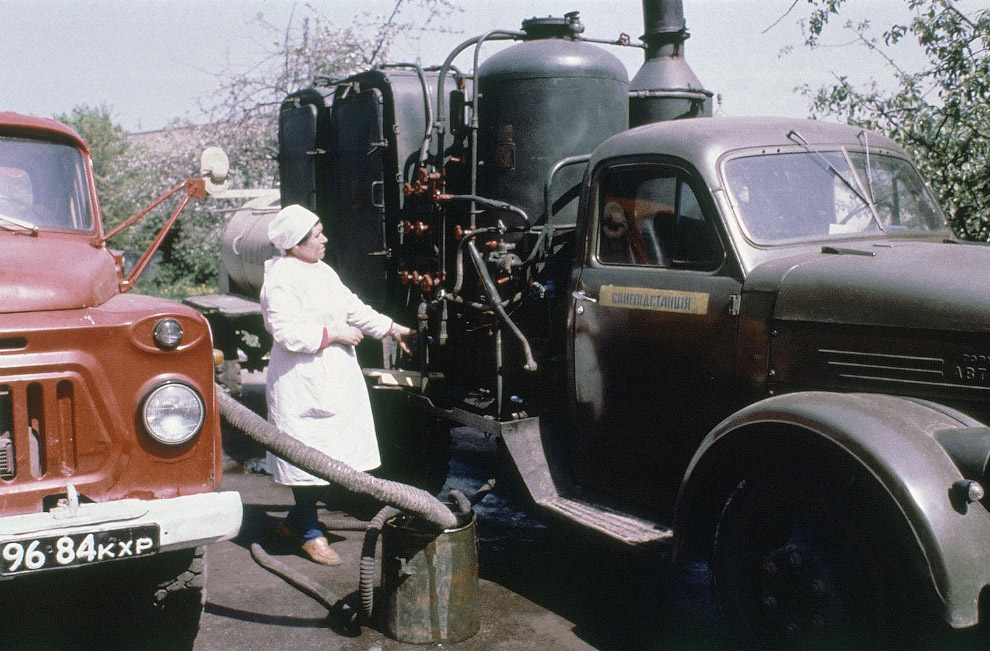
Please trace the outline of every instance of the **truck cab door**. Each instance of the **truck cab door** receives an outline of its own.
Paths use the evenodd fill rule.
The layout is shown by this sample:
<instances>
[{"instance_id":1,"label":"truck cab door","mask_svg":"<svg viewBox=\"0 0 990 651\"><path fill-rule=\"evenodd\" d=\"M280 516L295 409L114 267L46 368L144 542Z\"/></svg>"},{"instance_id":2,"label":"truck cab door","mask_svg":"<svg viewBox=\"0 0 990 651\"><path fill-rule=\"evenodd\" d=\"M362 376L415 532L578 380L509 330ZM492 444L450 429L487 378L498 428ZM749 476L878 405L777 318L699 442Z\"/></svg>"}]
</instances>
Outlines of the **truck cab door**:
<instances>
[{"instance_id":1,"label":"truck cab door","mask_svg":"<svg viewBox=\"0 0 990 651\"><path fill-rule=\"evenodd\" d=\"M670 513L683 473L700 439L722 418L728 385L734 373L735 308L742 283L728 271L726 248L716 226L716 210L703 182L684 164L652 162L610 165L594 173L587 208L589 220L582 263L576 274L571 307L572 344L570 369L576 408L569 446L573 478L578 485L637 504L658 516Z\"/></svg>"}]
</instances>

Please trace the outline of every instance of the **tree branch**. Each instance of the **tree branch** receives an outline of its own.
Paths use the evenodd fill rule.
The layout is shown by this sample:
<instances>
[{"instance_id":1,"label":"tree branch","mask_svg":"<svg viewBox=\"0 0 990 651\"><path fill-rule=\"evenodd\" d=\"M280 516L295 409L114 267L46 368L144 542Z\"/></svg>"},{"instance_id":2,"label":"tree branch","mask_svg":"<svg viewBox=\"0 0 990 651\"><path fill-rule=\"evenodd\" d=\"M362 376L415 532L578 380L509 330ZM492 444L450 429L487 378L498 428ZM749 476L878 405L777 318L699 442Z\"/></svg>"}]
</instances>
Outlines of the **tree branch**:
<instances>
[{"instance_id":1,"label":"tree branch","mask_svg":"<svg viewBox=\"0 0 990 651\"><path fill-rule=\"evenodd\" d=\"M775 21L761 32L761 34L765 34L771 30L790 14L797 5L800 0L794 0L790 7Z\"/></svg>"}]
</instances>

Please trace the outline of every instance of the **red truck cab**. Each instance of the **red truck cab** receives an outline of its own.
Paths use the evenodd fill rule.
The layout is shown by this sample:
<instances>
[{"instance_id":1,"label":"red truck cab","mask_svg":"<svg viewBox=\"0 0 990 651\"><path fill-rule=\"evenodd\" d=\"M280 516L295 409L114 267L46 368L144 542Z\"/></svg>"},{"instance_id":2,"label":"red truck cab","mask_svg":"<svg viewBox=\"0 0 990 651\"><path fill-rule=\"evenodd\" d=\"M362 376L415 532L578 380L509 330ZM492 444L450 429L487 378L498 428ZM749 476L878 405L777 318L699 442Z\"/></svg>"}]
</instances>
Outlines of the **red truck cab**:
<instances>
[{"instance_id":1,"label":"red truck cab","mask_svg":"<svg viewBox=\"0 0 990 651\"><path fill-rule=\"evenodd\" d=\"M243 510L237 492L219 492L222 462L220 424L215 393L211 334L207 322L193 309L155 297L123 293L121 261L106 247L88 146L73 130L53 120L0 111L0 591L5 581L29 580L26 575L72 571L83 566L106 563L106 569L132 575L124 584L148 595L183 594L184 611L198 621L205 570L202 546L233 537L239 530Z\"/></svg>"}]
</instances>

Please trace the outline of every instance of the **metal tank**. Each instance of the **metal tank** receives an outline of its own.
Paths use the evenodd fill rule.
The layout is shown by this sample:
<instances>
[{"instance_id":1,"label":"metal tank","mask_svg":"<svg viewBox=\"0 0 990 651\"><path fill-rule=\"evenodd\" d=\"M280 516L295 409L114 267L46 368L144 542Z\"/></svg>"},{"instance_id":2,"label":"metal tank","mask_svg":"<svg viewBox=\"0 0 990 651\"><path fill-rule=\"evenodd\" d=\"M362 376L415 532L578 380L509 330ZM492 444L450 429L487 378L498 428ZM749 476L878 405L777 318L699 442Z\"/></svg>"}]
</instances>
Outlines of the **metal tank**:
<instances>
[{"instance_id":1,"label":"metal tank","mask_svg":"<svg viewBox=\"0 0 990 651\"><path fill-rule=\"evenodd\" d=\"M645 32L641 38L646 46L645 62L630 83L629 100L630 128L656 122L693 117L710 117L712 113L712 92L704 89L684 58L684 42L689 36L683 14L683 0L643 0L643 9Z\"/></svg>"},{"instance_id":2,"label":"metal tank","mask_svg":"<svg viewBox=\"0 0 990 651\"><path fill-rule=\"evenodd\" d=\"M601 48L575 39L584 29L574 11L565 17L531 18L521 24L527 40L492 55L478 67L479 103L479 150L478 195L507 202L524 209L533 224L544 220L545 182L554 164L567 157L588 154L605 139L628 128L628 75L621 61ZM573 223L576 217L577 196L583 172L582 165L562 168L556 176L551 195L554 223ZM509 227L521 225L521 216L500 212L500 217Z\"/></svg>"},{"instance_id":3,"label":"metal tank","mask_svg":"<svg viewBox=\"0 0 990 651\"><path fill-rule=\"evenodd\" d=\"M264 278L264 263L276 253L275 249L267 235L267 226L277 213L281 204L278 189L269 194L250 200L232 214L224 231L221 254L221 289L223 293L235 294L255 299L259 297Z\"/></svg>"},{"instance_id":4,"label":"metal tank","mask_svg":"<svg viewBox=\"0 0 990 651\"><path fill-rule=\"evenodd\" d=\"M403 192L404 184L411 182L422 153L423 144L431 127L436 105L435 90L439 73L410 64L396 64L355 74L335 84L330 121L328 155L331 173L327 183L320 191L326 196L327 213L321 213L328 239L328 260L337 270L345 284L375 309L386 309L391 299L404 294L405 287L399 285L399 272L394 254L405 241L405 221L413 231L413 223L419 221Z\"/></svg>"}]
</instances>

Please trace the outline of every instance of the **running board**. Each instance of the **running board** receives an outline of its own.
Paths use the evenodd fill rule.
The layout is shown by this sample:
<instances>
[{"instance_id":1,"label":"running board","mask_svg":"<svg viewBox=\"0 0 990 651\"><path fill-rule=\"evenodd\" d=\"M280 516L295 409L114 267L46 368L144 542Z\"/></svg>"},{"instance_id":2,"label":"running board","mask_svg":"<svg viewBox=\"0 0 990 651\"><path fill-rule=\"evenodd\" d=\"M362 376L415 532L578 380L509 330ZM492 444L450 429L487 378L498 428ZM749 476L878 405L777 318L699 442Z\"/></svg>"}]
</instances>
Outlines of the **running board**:
<instances>
[{"instance_id":1,"label":"running board","mask_svg":"<svg viewBox=\"0 0 990 651\"><path fill-rule=\"evenodd\" d=\"M499 423L498 433L502 438L535 502L546 509L571 521L630 545L642 545L673 542L673 530L655 522L633 516L590 496L579 499L568 496L575 491L566 472L555 461L562 458L559 452L553 449L552 438L542 436L539 418L526 418L519 420Z\"/></svg>"},{"instance_id":2,"label":"running board","mask_svg":"<svg viewBox=\"0 0 990 651\"><path fill-rule=\"evenodd\" d=\"M656 523L618 512L608 507L562 496L542 502L538 502L541 506L574 522L607 535L630 545L643 545L659 543L672 543L673 531Z\"/></svg>"}]
</instances>

